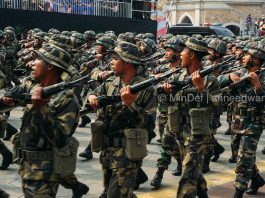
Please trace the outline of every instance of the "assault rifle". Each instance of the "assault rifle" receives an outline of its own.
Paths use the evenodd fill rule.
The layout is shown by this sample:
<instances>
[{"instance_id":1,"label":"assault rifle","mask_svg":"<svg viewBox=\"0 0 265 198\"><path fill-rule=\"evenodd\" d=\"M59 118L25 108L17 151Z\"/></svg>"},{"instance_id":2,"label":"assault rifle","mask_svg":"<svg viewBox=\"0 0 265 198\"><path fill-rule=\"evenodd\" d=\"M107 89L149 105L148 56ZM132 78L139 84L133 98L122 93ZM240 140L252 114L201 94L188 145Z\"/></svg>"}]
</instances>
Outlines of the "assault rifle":
<instances>
[{"instance_id":1,"label":"assault rifle","mask_svg":"<svg viewBox=\"0 0 265 198\"><path fill-rule=\"evenodd\" d=\"M87 84L93 82L93 80L91 80L89 76L85 76L70 82L63 82L52 85L51 86L43 87L42 92L42 97L44 98L48 98L53 95L60 92L60 91L76 87L82 86L83 84ZM3 94L5 98L6 97L12 98L15 102L15 107L20 106L24 106L22 105L28 104L32 102L31 99L32 95L28 93L22 93L16 92L11 90L9 90L5 93ZM0 105L0 112L10 111L10 108L15 108L8 105Z\"/></svg>"},{"instance_id":2,"label":"assault rifle","mask_svg":"<svg viewBox=\"0 0 265 198\"><path fill-rule=\"evenodd\" d=\"M166 78L167 78L176 73L180 72L181 68L175 68L170 70L169 70L163 74L151 77L148 79L138 83L134 85L131 85L130 88L132 94L135 94L147 88L152 85L155 85ZM108 105L116 103L121 101L121 97L120 95L114 96L107 96L103 95L97 97L98 101L98 106L99 108L104 107ZM90 105L88 103L87 105L87 110L91 110L92 109ZM82 110L81 113L82 115ZM85 109L84 111L86 111Z\"/></svg>"},{"instance_id":3,"label":"assault rifle","mask_svg":"<svg viewBox=\"0 0 265 198\"><path fill-rule=\"evenodd\" d=\"M235 82L221 89L222 92L227 92L225 91L234 90L232 89L240 87L242 86L248 81L251 79L249 76L245 76L247 77L244 77L240 80L237 82ZM254 72L257 74L257 75L265 71L265 68L261 69Z\"/></svg>"},{"instance_id":4,"label":"assault rifle","mask_svg":"<svg viewBox=\"0 0 265 198\"><path fill-rule=\"evenodd\" d=\"M165 51L160 51L162 52L158 52L156 53L152 56L141 60L142 63L145 64L147 62L153 61L157 59L161 58L165 55Z\"/></svg>"},{"instance_id":5,"label":"assault rifle","mask_svg":"<svg viewBox=\"0 0 265 198\"><path fill-rule=\"evenodd\" d=\"M220 63L211 65L212 66L209 66L199 72L199 73L202 78L210 74L215 70L231 62L236 61L235 58L235 56L233 56L224 61ZM177 87L181 84L183 87L182 88L182 89L186 89L187 88L191 85L192 85L192 79L190 75L189 77L187 77L183 82L177 81L179 82L170 82L168 83L172 85L176 87L172 89L176 89L175 88L179 89L179 87ZM182 85L186 84L186 86L185 86Z\"/></svg>"}]
</instances>

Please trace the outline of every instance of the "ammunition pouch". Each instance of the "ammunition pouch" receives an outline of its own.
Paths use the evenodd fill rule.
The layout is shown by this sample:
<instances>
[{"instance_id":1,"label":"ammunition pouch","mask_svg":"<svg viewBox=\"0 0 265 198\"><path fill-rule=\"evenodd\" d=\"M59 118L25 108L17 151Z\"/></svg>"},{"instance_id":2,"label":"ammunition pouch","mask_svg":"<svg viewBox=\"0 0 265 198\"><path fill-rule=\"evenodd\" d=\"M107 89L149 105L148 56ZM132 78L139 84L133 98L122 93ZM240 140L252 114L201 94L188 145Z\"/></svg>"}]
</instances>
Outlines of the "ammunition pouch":
<instances>
[{"instance_id":1,"label":"ammunition pouch","mask_svg":"<svg viewBox=\"0 0 265 198\"><path fill-rule=\"evenodd\" d=\"M209 135L211 134L210 125L210 113L208 109L209 108L193 108L189 110L190 121L191 127L191 134L194 135L202 135L204 136Z\"/></svg>"},{"instance_id":2,"label":"ammunition pouch","mask_svg":"<svg viewBox=\"0 0 265 198\"><path fill-rule=\"evenodd\" d=\"M131 128L129 129L124 129L125 141L125 153L129 160L134 161L139 161L143 159L143 158L147 156L147 149L148 137L148 133L146 129L140 128L142 129L136 128Z\"/></svg>"},{"instance_id":3,"label":"ammunition pouch","mask_svg":"<svg viewBox=\"0 0 265 198\"><path fill-rule=\"evenodd\" d=\"M104 132L106 129L106 124L102 121L101 121L98 120L92 123L91 124L91 131L92 135L91 148L93 152L99 152L103 149L104 143Z\"/></svg>"},{"instance_id":4,"label":"ammunition pouch","mask_svg":"<svg viewBox=\"0 0 265 198\"><path fill-rule=\"evenodd\" d=\"M53 150L53 169L55 174L57 174L61 176L67 176L71 175L75 172L76 166L77 153L78 149L79 143L74 137L70 137L67 141L66 145L62 148L58 148L54 147Z\"/></svg>"}]
</instances>

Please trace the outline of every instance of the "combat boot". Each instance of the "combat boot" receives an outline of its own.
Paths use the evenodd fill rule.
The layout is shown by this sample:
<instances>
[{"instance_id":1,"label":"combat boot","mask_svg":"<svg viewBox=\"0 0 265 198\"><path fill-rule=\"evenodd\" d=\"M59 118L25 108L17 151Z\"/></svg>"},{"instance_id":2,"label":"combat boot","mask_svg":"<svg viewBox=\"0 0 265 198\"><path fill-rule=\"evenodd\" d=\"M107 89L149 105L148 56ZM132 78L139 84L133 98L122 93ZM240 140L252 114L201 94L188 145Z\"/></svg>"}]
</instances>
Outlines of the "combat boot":
<instances>
[{"instance_id":1,"label":"combat boot","mask_svg":"<svg viewBox=\"0 0 265 198\"><path fill-rule=\"evenodd\" d=\"M265 146L262 150L262 154L264 154L265 156Z\"/></svg>"},{"instance_id":2,"label":"combat boot","mask_svg":"<svg viewBox=\"0 0 265 198\"><path fill-rule=\"evenodd\" d=\"M7 124L5 137L3 137L3 140L7 141L10 140L11 137L18 132L18 131L15 127L8 123Z\"/></svg>"},{"instance_id":3,"label":"combat boot","mask_svg":"<svg viewBox=\"0 0 265 198\"><path fill-rule=\"evenodd\" d=\"M84 195L86 195L89 190L89 187L86 185L78 181L77 182L72 189L73 193L73 194L72 198L80 198Z\"/></svg>"},{"instance_id":4,"label":"combat boot","mask_svg":"<svg viewBox=\"0 0 265 198\"><path fill-rule=\"evenodd\" d=\"M84 151L79 154L79 156L87 159L88 160L92 159L93 158L93 154L91 150L91 144L89 144Z\"/></svg>"},{"instance_id":5,"label":"combat boot","mask_svg":"<svg viewBox=\"0 0 265 198\"><path fill-rule=\"evenodd\" d=\"M198 191L198 195L197 193L198 198L209 198L207 192L208 191L200 191L199 193Z\"/></svg>"},{"instance_id":6,"label":"combat boot","mask_svg":"<svg viewBox=\"0 0 265 198\"><path fill-rule=\"evenodd\" d=\"M81 117L81 123L79 125L80 128L83 128L84 127L91 122L91 120L88 116L85 116Z\"/></svg>"},{"instance_id":7,"label":"combat boot","mask_svg":"<svg viewBox=\"0 0 265 198\"><path fill-rule=\"evenodd\" d=\"M258 174L257 176L253 178L251 184L249 188L246 192L246 194L252 195L256 195L258 191L258 189L264 185L265 183L264 179Z\"/></svg>"},{"instance_id":8,"label":"combat boot","mask_svg":"<svg viewBox=\"0 0 265 198\"><path fill-rule=\"evenodd\" d=\"M160 187L162 182L163 176L165 169L166 168L163 168L159 167L152 181L151 182L151 186L155 187L153 188L158 188Z\"/></svg>"},{"instance_id":9,"label":"combat boot","mask_svg":"<svg viewBox=\"0 0 265 198\"><path fill-rule=\"evenodd\" d=\"M237 161L237 157L233 155L229 158L229 163L236 163Z\"/></svg>"},{"instance_id":10,"label":"combat boot","mask_svg":"<svg viewBox=\"0 0 265 198\"><path fill-rule=\"evenodd\" d=\"M212 153L213 152L208 152L210 153L205 154L203 159L202 168L202 173L206 173L210 171L210 167L209 167L211 159Z\"/></svg>"},{"instance_id":11,"label":"combat boot","mask_svg":"<svg viewBox=\"0 0 265 198\"><path fill-rule=\"evenodd\" d=\"M137 174L136 180L136 184L134 188L134 190L138 190L140 185L141 184L146 183L144 182L148 181L148 177L144 171L143 172L142 168L139 168Z\"/></svg>"},{"instance_id":12,"label":"combat boot","mask_svg":"<svg viewBox=\"0 0 265 198\"><path fill-rule=\"evenodd\" d=\"M225 135L231 135L232 134L231 125L230 123L229 126L227 130L225 131Z\"/></svg>"},{"instance_id":13,"label":"combat boot","mask_svg":"<svg viewBox=\"0 0 265 198\"><path fill-rule=\"evenodd\" d=\"M233 198L243 198L244 190L241 190L236 188L235 194L234 194Z\"/></svg>"},{"instance_id":14,"label":"combat boot","mask_svg":"<svg viewBox=\"0 0 265 198\"><path fill-rule=\"evenodd\" d=\"M214 147L214 151L213 156L211 160L213 162L219 161L218 160L220 156L220 154L222 154L225 150L223 146L221 145L216 141Z\"/></svg>"},{"instance_id":15,"label":"combat boot","mask_svg":"<svg viewBox=\"0 0 265 198\"><path fill-rule=\"evenodd\" d=\"M13 155L12 154L9 150L4 144L5 143L0 142L0 153L2 156L3 157L2 164L0 167L0 170L5 170L10 166L8 165L12 164Z\"/></svg>"},{"instance_id":16,"label":"combat boot","mask_svg":"<svg viewBox=\"0 0 265 198\"><path fill-rule=\"evenodd\" d=\"M8 194L4 191L0 189L0 197L3 198L9 198L9 194Z\"/></svg>"},{"instance_id":17,"label":"combat boot","mask_svg":"<svg viewBox=\"0 0 265 198\"><path fill-rule=\"evenodd\" d=\"M105 188L104 191L100 194L99 198L107 198L107 190Z\"/></svg>"},{"instance_id":18,"label":"combat boot","mask_svg":"<svg viewBox=\"0 0 265 198\"><path fill-rule=\"evenodd\" d=\"M179 158L178 160L178 164L176 169L172 171L172 175L176 176L180 176L182 173L182 162Z\"/></svg>"}]
</instances>

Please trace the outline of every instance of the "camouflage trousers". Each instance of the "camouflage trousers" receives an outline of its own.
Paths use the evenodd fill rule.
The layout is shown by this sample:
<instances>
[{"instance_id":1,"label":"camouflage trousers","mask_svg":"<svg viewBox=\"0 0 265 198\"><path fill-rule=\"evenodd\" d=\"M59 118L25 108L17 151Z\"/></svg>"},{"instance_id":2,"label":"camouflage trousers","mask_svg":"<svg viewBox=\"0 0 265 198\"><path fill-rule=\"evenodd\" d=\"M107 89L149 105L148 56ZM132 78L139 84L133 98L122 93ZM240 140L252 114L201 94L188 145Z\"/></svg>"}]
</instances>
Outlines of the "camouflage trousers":
<instances>
[{"instance_id":1,"label":"camouflage trousers","mask_svg":"<svg viewBox=\"0 0 265 198\"><path fill-rule=\"evenodd\" d=\"M135 187L137 174L138 170L142 165L142 161L136 162L130 161L126 156L123 148L117 148L109 147L102 151L100 157L100 162L102 165L103 174L104 182L104 186L109 198L117 198L115 197L124 198L132 198L137 196L133 194L133 188Z\"/></svg>"},{"instance_id":2,"label":"camouflage trousers","mask_svg":"<svg viewBox=\"0 0 265 198\"><path fill-rule=\"evenodd\" d=\"M257 134L247 135L242 135L241 137L239 153L238 154L238 158L235 173L236 171L236 179L234 185L235 188L239 189L244 190L247 188L249 180L253 177L255 177L259 172L259 171L256 165L256 152L258 143L261 135L260 136L261 133Z\"/></svg>"},{"instance_id":3,"label":"camouflage trousers","mask_svg":"<svg viewBox=\"0 0 265 198\"><path fill-rule=\"evenodd\" d=\"M164 132L166 128L167 120L167 114L165 113L159 113L158 118L157 116L158 122L158 129L160 137L161 141L162 140Z\"/></svg>"},{"instance_id":4,"label":"camouflage trousers","mask_svg":"<svg viewBox=\"0 0 265 198\"><path fill-rule=\"evenodd\" d=\"M231 138L231 146L232 156L236 157L237 159L240 143L241 135L237 133L234 133L232 129Z\"/></svg>"},{"instance_id":5,"label":"camouflage trousers","mask_svg":"<svg viewBox=\"0 0 265 198\"><path fill-rule=\"evenodd\" d=\"M171 162L172 157L176 160L181 162L183 158L184 152L184 140L182 136L177 137L176 133L174 132L172 132L167 129L164 134L162 138L162 147L160 153L160 157L157 161L157 167L159 167L167 169Z\"/></svg>"},{"instance_id":6,"label":"camouflage trousers","mask_svg":"<svg viewBox=\"0 0 265 198\"><path fill-rule=\"evenodd\" d=\"M210 138L209 136L193 136L193 135L189 138L185 153L185 157L183 161L183 173L179 183L177 194L177 198L194 198L202 192L208 191L207 190L207 183L203 176L202 171L202 162L203 156L209 146Z\"/></svg>"},{"instance_id":7,"label":"camouflage trousers","mask_svg":"<svg viewBox=\"0 0 265 198\"><path fill-rule=\"evenodd\" d=\"M23 180L22 182L22 186L25 198L55 198L56 196L59 184L57 182L53 181L49 181L41 180L37 181L33 180Z\"/></svg>"}]
</instances>

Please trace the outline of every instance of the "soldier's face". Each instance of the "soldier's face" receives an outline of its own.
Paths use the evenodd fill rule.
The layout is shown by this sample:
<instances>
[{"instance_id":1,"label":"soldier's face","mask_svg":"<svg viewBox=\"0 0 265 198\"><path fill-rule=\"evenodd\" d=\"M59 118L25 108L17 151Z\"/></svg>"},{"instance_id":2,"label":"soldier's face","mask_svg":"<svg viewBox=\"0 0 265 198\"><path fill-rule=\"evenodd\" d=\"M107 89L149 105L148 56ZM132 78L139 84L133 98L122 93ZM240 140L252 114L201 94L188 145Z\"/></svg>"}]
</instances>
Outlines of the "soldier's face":
<instances>
[{"instance_id":1,"label":"soldier's face","mask_svg":"<svg viewBox=\"0 0 265 198\"><path fill-rule=\"evenodd\" d=\"M125 66L127 63L120 58L117 54L114 54L111 63L112 70L113 70L115 75L118 76L122 76L124 73Z\"/></svg>"},{"instance_id":2,"label":"soldier's face","mask_svg":"<svg viewBox=\"0 0 265 198\"><path fill-rule=\"evenodd\" d=\"M243 57L242 62L243 66L246 67L247 67L252 60L251 55L250 54L246 52Z\"/></svg>"},{"instance_id":3,"label":"soldier's face","mask_svg":"<svg viewBox=\"0 0 265 198\"><path fill-rule=\"evenodd\" d=\"M169 48L166 48L165 59L169 61L170 63L173 59L173 56L177 54L176 53L173 49Z\"/></svg>"},{"instance_id":4,"label":"soldier's face","mask_svg":"<svg viewBox=\"0 0 265 198\"><path fill-rule=\"evenodd\" d=\"M103 46L102 45L98 45L96 46L97 52L98 54L102 54L103 50Z\"/></svg>"},{"instance_id":5,"label":"soldier's face","mask_svg":"<svg viewBox=\"0 0 265 198\"><path fill-rule=\"evenodd\" d=\"M235 54L237 59L239 59L243 56L240 56L243 54L243 50L241 48L237 48Z\"/></svg>"},{"instance_id":6,"label":"soldier's face","mask_svg":"<svg viewBox=\"0 0 265 198\"><path fill-rule=\"evenodd\" d=\"M182 61L181 64L182 67L185 68L189 66L187 65L190 65L191 60L190 56L190 52L191 52L189 48L185 47L181 53L181 57L180 57Z\"/></svg>"},{"instance_id":7,"label":"soldier's face","mask_svg":"<svg viewBox=\"0 0 265 198\"><path fill-rule=\"evenodd\" d=\"M48 63L47 63L43 60L39 58L35 59L32 63L32 74L31 72L32 77L36 80L42 80L48 73Z\"/></svg>"}]
</instances>

